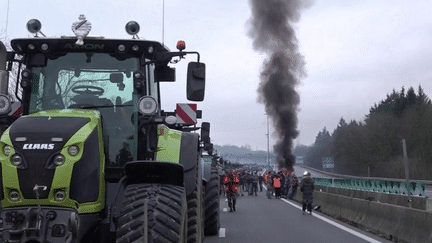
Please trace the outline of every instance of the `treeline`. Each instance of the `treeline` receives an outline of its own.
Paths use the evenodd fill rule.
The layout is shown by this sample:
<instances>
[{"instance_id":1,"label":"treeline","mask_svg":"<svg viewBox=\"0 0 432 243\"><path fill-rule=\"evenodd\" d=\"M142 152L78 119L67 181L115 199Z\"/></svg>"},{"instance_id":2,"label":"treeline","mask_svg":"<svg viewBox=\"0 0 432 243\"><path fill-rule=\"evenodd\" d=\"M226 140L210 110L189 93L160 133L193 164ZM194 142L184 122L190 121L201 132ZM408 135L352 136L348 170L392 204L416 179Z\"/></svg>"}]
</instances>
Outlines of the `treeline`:
<instances>
[{"instance_id":1,"label":"treeline","mask_svg":"<svg viewBox=\"0 0 432 243\"><path fill-rule=\"evenodd\" d=\"M315 143L311 146L305 158L305 164L322 170L322 157L333 157L335 162L334 172L359 176L368 176L368 170L372 177L405 178L403 156L402 139L406 139L407 151L409 162L410 178L432 180L432 106L431 101L419 85L417 92L411 86L406 93L404 87L398 92L394 90L383 100L371 107L364 121L359 122L354 120L349 122L341 118L336 129L331 133L325 128L317 134Z\"/></svg>"}]
</instances>

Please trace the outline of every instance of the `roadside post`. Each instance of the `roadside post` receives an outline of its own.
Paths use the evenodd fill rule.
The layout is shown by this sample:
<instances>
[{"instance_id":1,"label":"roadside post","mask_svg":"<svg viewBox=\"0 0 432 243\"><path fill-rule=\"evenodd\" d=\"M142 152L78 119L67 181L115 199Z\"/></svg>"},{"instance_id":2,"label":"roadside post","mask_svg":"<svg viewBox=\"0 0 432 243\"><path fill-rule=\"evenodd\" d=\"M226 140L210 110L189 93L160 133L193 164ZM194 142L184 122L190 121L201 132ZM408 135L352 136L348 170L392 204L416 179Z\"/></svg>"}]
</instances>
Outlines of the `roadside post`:
<instances>
[{"instance_id":1,"label":"roadside post","mask_svg":"<svg viewBox=\"0 0 432 243\"><path fill-rule=\"evenodd\" d=\"M406 143L405 139L402 139L403 150L404 160L405 171L406 183L408 193L408 200L409 206L411 209L412 205L411 194L410 189L409 172L409 165L408 158L407 154Z\"/></svg>"}]
</instances>

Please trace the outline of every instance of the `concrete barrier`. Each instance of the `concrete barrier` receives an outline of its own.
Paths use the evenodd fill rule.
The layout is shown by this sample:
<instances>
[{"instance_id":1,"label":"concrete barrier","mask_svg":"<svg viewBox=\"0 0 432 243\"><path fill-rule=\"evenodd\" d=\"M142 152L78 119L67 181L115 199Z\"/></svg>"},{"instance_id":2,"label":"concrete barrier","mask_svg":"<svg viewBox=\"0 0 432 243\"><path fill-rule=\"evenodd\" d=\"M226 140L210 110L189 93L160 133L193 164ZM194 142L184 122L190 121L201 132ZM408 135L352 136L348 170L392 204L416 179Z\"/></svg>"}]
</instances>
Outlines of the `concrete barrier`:
<instances>
[{"instance_id":1,"label":"concrete barrier","mask_svg":"<svg viewBox=\"0 0 432 243\"><path fill-rule=\"evenodd\" d=\"M371 201L396 205L400 206L409 207L408 196L399 194L382 193L376 192L356 190L342 189L344 188L329 187L315 186L315 190L318 191L350 197L359 199L363 199ZM427 197L411 196L412 203L412 208L429 211L432 211L432 199Z\"/></svg>"},{"instance_id":2,"label":"concrete barrier","mask_svg":"<svg viewBox=\"0 0 432 243\"><path fill-rule=\"evenodd\" d=\"M323 192L314 191L314 205L320 205L320 211L330 216L349 222L358 227L381 236L387 239L399 242L412 242L417 243L432 242L432 213L421 210L371 201ZM301 202L302 194L299 190L294 200Z\"/></svg>"}]
</instances>

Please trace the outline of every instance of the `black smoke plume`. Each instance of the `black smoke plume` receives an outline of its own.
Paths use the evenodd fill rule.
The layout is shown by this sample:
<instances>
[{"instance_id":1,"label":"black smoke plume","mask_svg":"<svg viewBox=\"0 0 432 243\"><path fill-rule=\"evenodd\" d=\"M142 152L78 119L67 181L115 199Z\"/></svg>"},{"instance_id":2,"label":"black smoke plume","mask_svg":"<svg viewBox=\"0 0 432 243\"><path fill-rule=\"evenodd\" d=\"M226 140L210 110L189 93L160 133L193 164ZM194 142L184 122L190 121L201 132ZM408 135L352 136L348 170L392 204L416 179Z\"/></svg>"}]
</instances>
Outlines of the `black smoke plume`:
<instances>
[{"instance_id":1,"label":"black smoke plume","mask_svg":"<svg viewBox=\"0 0 432 243\"><path fill-rule=\"evenodd\" d=\"M293 23L298 22L300 18L300 12L303 8L308 7L313 3L311 1L297 0L250 0L252 16L249 20L249 35L253 40L253 45L254 49L265 54L267 56L264 62L260 76L260 82L258 90L259 96L257 100L265 105L266 113L270 116L278 136L278 142L274 147L279 163L279 168L286 168L291 170L295 162L295 157L292 153L293 140L298 136L297 125L297 112L300 99L295 87L300 83L300 79L306 76L304 65L304 58L300 53L298 47L298 41L295 34Z\"/></svg>"}]
</instances>

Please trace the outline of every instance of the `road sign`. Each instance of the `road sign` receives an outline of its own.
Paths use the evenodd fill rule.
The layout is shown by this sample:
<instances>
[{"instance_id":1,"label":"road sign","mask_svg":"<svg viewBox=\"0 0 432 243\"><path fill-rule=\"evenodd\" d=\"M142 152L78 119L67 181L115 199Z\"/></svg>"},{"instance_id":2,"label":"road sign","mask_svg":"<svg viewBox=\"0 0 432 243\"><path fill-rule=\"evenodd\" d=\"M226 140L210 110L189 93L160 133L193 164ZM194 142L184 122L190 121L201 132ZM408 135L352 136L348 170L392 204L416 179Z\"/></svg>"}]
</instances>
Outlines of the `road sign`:
<instances>
[{"instance_id":1,"label":"road sign","mask_svg":"<svg viewBox=\"0 0 432 243\"><path fill-rule=\"evenodd\" d=\"M322 157L322 165L324 169L329 168L334 168L334 158L332 157Z\"/></svg>"},{"instance_id":2,"label":"road sign","mask_svg":"<svg viewBox=\"0 0 432 243\"><path fill-rule=\"evenodd\" d=\"M303 164L304 160L304 157L302 156L296 156L296 164Z\"/></svg>"},{"instance_id":3,"label":"road sign","mask_svg":"<svg viewBox=\"0 0 432 243\"><path fill-rule=\"evenodd\" d=\"M188 125L193 125L197 123L197 105L195 104L190 104L178 103L176 107L176 113L177 123Z\"/></svg>"}]
</instances>

